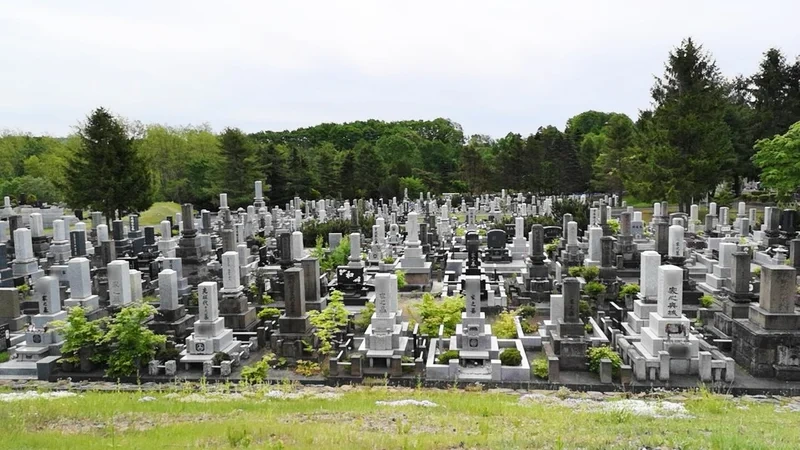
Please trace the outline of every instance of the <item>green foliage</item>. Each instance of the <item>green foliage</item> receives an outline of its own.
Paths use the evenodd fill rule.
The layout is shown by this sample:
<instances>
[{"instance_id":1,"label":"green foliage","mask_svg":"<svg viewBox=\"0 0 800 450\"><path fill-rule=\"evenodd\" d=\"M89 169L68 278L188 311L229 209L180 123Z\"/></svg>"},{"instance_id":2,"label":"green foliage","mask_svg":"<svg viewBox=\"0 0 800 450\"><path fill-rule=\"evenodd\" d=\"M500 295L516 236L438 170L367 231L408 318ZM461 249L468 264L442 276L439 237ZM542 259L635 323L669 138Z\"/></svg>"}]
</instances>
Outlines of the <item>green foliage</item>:
<instances>
[{"instance_id":1,"label":"green foliage","mask_svg":"<svg viewBox=\"0 0 800 450\"><path fill-rule=\"evenodd\" d=\"M111 350L109 354L107 375L113 377L132 375L137 372L140 367L154 356L159 346L164 344L166 340L164 336L156 334L143 325L145 321L155 314L156 310L153 306L146 304L136 304L124 308L112 319L107 332L99 341L100 344L107 345Z\"/></svg>"},{"instance_id":2,"label":"green foliage","mask_svg":"<svg viewBox=\"0 0 800 450\"><path fill-rule=\"evenodd\" d=\"M24 297L28 298L31 294L31 289L29 284L25 283L21 284L23 285L17 286L17 288L18 292Z\"/></svg>"},{"instance_id":3,"label":"green foliage","mask_svg":"<svg viewBox=\"0 0 800 450\"><path fill-rule=\"evenodd\" d=\"M439 325L444 325L444 337L448 337L455 333L456 324L460 323L462 310L465 308L465 300L463 296L446 297L442 302L435 302L433 295L429 293L424 293L419 308L419 313L422 320L420 324L420 333L432 336L438 336Z\"/></svg>"},{"instance_id":4,"label":"green foliage","mask_svg":"<svg viewBox=\"0 0 800 450\"><path fill-rule=\"evenodd\" d=\"M321 311L309 311L311 324L315 327L315 336L319 339L320 345L319 351L325 354L329 353L332 349L332 339L338 334L345 330L347 326L349 314L345 308L343 302L343 294L337 290L331 293L327 307Z\"/></svg>"},{"instance_id":5,"label":"green foliage","mask_svg":"<svg viewBox=\"0 0 800 450\"><path fill-rule=\"evenodd\" d=\"M587 283L584 287L584 292L591 297L596 299L600 294L606 293L606 286L599 282L595 281L592 281Z\"/></svg>"},{"instance_id":6,"label":"green foliage","mask_svg":"<svg viewBox=\"0 0 800 450\"><path fill-rule=\"evenodd\" d=\"M522 318L527 318L525 319L533 318L536 314L536 307L532 304L526 305L519 307L516 311L517 315L518 315Z\"/></svg>"},{"instance_id":7,"label":"green foliage","mask_svg":"<svg viewBox=\"0 0 800 450\"><path fill-rule=\"evenodd\" d=\"M592 334L594 331L594 327L591 322L584 324L584 331L588 334Z\"/></svg>"},{"instance_id":8,"label":"green foliage","mask_svg":"<svg viewBox=\"0 0 800 450\"><path fill-rule=\"evenodd\" d=\"M537 323L532 323L527 320L521 320L520 322L521 328L524 334L527 335L531 335L536 334L539 330L539 324Z\"/></svg>"},{"instance_id":9,"label":"green foliage","mask_svg":"<svg viewBox=\"0 0 800 450\"><path fill-rule=\"evenodd\" d=\"M556 242L552 242L544 245L544 251L548 254L550 254L558 250L558 243Z\"/></svg>"},{"instance_id":10,"label":"green foliage","mask_svg":"<svg viewBox=\"0 0 800 450\"><path fill-rule=\"evenodd\" d=\"M492 330L495 335L496 336L501 339L512 339L517 338L517 333L513 313L506 311L502 311L492 326Z\"/></svg>"},{"instance_id":11,"label":"green foliage","mask_svg":"<svg viewBox=\"0 0 800 450\"><path fill-rule=\"evenodd\" d=\"M228 354L223 352L215 352L212 359L212 364L217 366L219 365L224 361L230 361L232 357Z\"/></svg>"},{"instance_id":12,"label":"green foliage","mask_svg":"<svg viewBox=\"0 0 800 450\"><path fill-rule=\"evenodd\" d=\"M499 354L499 358L502 365L507 366L520 366L522 362L522 356L519 350L515 348L508 348Z\"/></svg>"},{"instance_id":13,"label":"green foliage","mask_svg":"<svg viewBox=\"0 0 800 450\"><path fill-rule=\"evenodd\" d=\"M583 277L587 283L594 281L599 275L599 268L595 266L573 266L569 268L568 272L571 277Z\"/></svg>"},{"instance_id":14,"label":"green foliage","mask_svg":"<svg viewBox=\"0 0 800 450\"><path fill-rule=\"evenodd\" d=\"M275 302L272 296L267 293L264 293L261 298L261 301L263 305L269 305Z\"/></svg>"},{"instance_id":15,"label":"green foliage","mask_svg":"<svg viewBox=\"0 0 800 450\"><path fill-rule=\"evenodd\" d=\"M589 362L589 370L595 373L599 373L600 363L601 359L608 358L611 362L613 376L618 376L620 368L622 364L622 360L619 354L617 354L614 350L607 346L591 347L587 350L587 354Z\"/></svg>"},{"instance_id":16,"label":"green foliage","mask_svg":"<svg viewBox=\"0 0 800 450\"><path fill-rule=\"evenodd\" d=\"M781 200L787 200L798 191L800 184L800 167L797 163L800 159L800 121L791 126L785 134L776 136L770 139L759 140L755 145L757 151L752 160L761 170L761 180L764 186L771 188L777 191Z\"/></svg>"},{"instance_id":17,"label":"green foliage","mask_svg":"<svg viewBox=\"0 0 800 450\"><path fill-rule=\"evenodd\" d=\"M371 322L371 319L376 310L375 302L365 302L365 307L354 321L354 324L356 328L362 331L366 330L369 326Z\"/></svg>"},{"instance_id":18,"label":"green foliage","mask_svg":"<svg viewBox=\"0 0 800 450\"><path fill-rule=\"evenodd\" d=\"M241 371L241 378L248 383L260 383L266 380L270 367L271 360L273 355L265 355L263 358L254 364L248 366L244 366Z\"/></svg>"},{"instance_id":19,"label":"green foliage","mask_svg":"<svg viewBox=\"0 0 800 450\"><path fill-rule=\"evenodd\" d=\"M595 266L584 266L582 271L582 275L586 282L588 283L592 282L598 278L600 273L599 267Z\"/></svg>"},{"instance_id":20,"label":"green foliage","mask_svg":"<svg viewBox=\"0 0 800 450\"><path fill-rule=\"evenodd\" d=\"M712 306L714 302L714 297L708 294L704 294L704 295L700 297L699 302L700 306L704 308L708 308Z\"/></svg>"},{"instance_id":21,"label":"green foliage","mask_svg":"<svg viewBox=\"0 0 800 450\"><path fill-rule=\"evenodd\" d=\"M257 317L262 320L272 320L280 316L281 312L278 308L268 307L269 308L264 308L259 311Z\"/></svg>"},{"instance_id":22,"label":"green foliage","mask_svg":"<svg viewBox=\"0 0 800 450\"><path fill-rule=\"evenodd\" d=\"M397 278L397 284L399 289L401 289L405 287L407 283L406 282L406 275L405 271L399 270L395 270L395 274Z\"/></svg>"},{"instance_id":23,"label":"green foliage","mask_svg":"<svg viewBox=\"0 0 800 450\"><path fill-rule=\"evenodd\" d=\"M447 350L439 355L437 359L438 364L448 364L450 360L459 359L459 350Z\"/></svg>"},{"instance_id":24,"label":"green foliage","mask_svg":"<svg viewBox=\"0 0 800 450\"><path fill-rule=\"evenodd\" d=\"M395 258L392 256L387 256L383 258L382 261L385 264L392 264L395 262Z\"/></svg>"},{"instance_id":25,"label":"green foliage","mask_svg":"<svg viewBox=\"0 0 800 450\"><path fill-rule=\"evenodd\" d=\"M606 222L610 229L612 233L612 234L616 235L619 234L620 230L620 225L619 220L610 218Z\"/></svg>"},{"instance_id":26,"label":"green foliage","mask_svg":"<svg viewBox=\"0 0 800 450\"><path fill-rule=\"evenodd\" d=\"M344 265L347 263L350 252L350 244L349 235L344 235L338 246L320 260L320 267L323 272L328 272L334 270L336 267Z\"/></svg>"},{"instance_id":27,"label":"green foliage","mask_svg":"<svg viewBox=\"0 0 800 450\"><path fill-rule=\"evenodd\" d=\"M0 353L0 363L4 363L9 361L10 360L10 356L8 352L7 351L3 351L1 352Z\"/></svg>"},{"instance_id":28,"label":"green foliage","mask_svg":"<svg viewBox=\"0 0 800 450\"><path fill-rule=\"evenodd\" d=\"M237 128L226 128L219 137L220 154L223 160L221 173L222 177L221 184L222 191L227 193L228 203L231 208L242 207L252 202L253 182L260 178L260 162L256 150L256 146L252 139Z\"/></svg>"},{"instance_id":29,"label":"green foliage","mask_svg":"<svg viewBox=\"0 0 800 450\"><path fill-rule=\"evenodd\" d=\"M549 363L547 359L543 358L536 358L532 363L532 370L534 375L539 378L547 380L549 376Z\"/></svg>"},{"instance_id":30,"label":"green foliage","mask_svg":"<svg viewBox=\"0 0 800 450\"><path fill-rule=\"evenodd\" d=\"M58 330L64 340L61 350L64 360L76 363L78 362L78 352L82 349L89 349L97 346L103 336L103 331L100 326L103 321L94 321L90 322L86 318L84 309L80 307L74 307L69 309L66 321L53 321L50 326Z\"/></svg>"},{"instance_id":31,"label":"green foliage","mask_svg":"<svg viewBox=\"0 0 800 450\"><path fill-rule=\"evenodd\" d=\"M623 298L629 295L636 296L640 291L640 286L635 283L626 283L619 291L619 298Z\"/></svg>"},{"instance_id":32,"label":"green foliage","mask_svg":"<svg viewBox=\"0 0 800 450\"><path fill-rule=\"evenodd\" d=\"M588 320L588 319L592 314L592 308L590 304L585 300L580 300L579 303L579 316L584 320Z\"/></svg>"},{"instance_id":33,"label":"green foliage","mask_svg":"<svg viewBox=\"0 0 800 450\"><path fill-rule=\"evenodd\" d=\"M578 225L578 229L585 229L588 227L589 219L589 205L582 203L578 200L573 198L565 198L553 202L551 209L551 214L558 225L563 224L563 217L566 213L572 214L573 219Z\"/></svg>"},{"instance_id":34,"label":"green foliage","mask_svg":"<svg viewBox=\"0 0 800 450\"><path fill-rule=\"evenodd\" d=\"M321 369L319 363L311 361L305 360L301 360L296 363L295 373L302 376L309 377L315 376L321 374Z\"/></svg>"},{"instance_id":35,"label":"green foliage","mask_svg":"<svg viewBox=\"0 0 800 450\"><path fill-rule=\"evenodd\" d=\"M760 278L762 270L760 266L758 266L753 270L753 274L755 278Z\"/></svg>"},{"instance_id":36,"label":"green foliage","mask_svg":"<svg viewBox=\"0 0 800 450\"><path fill-rule=\"evenodd\" d=\"M68 203L74 207L87 207L97 211L102 211L107 218L121 218L129 212L145 210L153 203L152 189L147 166L121 121L102 108L98 108L87 118L87 122L78 132L82 144L67 162L64 186Z\"/></svg>"}]
</instances>

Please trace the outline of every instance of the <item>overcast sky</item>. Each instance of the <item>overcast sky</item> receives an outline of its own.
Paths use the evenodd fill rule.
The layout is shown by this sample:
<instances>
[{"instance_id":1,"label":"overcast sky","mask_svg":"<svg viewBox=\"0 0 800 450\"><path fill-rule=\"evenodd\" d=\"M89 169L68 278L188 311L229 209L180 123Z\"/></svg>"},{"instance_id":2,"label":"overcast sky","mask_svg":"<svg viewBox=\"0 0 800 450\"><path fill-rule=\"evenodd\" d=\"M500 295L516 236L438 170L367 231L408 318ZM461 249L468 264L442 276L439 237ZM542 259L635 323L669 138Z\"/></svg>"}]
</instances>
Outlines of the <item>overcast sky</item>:
<instances>
[{"instance_id":1,"label":"overcast sky","mask_svg":"<svg viewBox=\"0 0 800 450\"><path fill-rule=\"evenodd\" d=\"M650 104L649 90L655 74L661 75L668 51L690 35L712 52L725 75L753 74L764 51L776 45L793 60L800 51L800 1L705 0L633 1L356 1L202 1L140 0L129 2L71 1L4 1L0 8L0 128L56 135L66 135L91 109L102 105L127 118L173 125L209 123L216 131L231 125L249 131L290 129L326 122L342 122L374 118L384 120L449 118L463 125L465 133L502 136L511 131L527 134L546 124L563 127L568 118L588 109L623 112L634 117Z\"/></svg>"}]
</instances>

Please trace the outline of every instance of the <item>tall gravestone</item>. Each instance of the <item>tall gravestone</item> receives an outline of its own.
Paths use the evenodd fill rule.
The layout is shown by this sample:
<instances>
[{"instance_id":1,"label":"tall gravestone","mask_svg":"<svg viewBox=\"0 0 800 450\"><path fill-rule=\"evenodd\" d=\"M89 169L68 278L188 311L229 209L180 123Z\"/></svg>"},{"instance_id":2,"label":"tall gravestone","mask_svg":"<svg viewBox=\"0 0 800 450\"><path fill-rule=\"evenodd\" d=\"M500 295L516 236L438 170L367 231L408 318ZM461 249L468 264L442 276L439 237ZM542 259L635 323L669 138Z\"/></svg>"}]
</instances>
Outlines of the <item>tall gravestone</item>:
<instances>
[{"instance_id":1,"label":"tall gravestone","mask_svg":"<svg viewBox=\"0 0 800 450\"><path fill-rule=\"evenodd\" d=\"M241 351L241 345L233 336L233 330L226 328L224 321L219 312L218 288L216 282L203 282L198 285L198 317L193 326L194 330L192 334L186 338L186 349L182 354L181 363L188 365L194 363L203 363L207 361L211 361L216 353L224 353L230 356Z\"/></svg>"}]
</instances>

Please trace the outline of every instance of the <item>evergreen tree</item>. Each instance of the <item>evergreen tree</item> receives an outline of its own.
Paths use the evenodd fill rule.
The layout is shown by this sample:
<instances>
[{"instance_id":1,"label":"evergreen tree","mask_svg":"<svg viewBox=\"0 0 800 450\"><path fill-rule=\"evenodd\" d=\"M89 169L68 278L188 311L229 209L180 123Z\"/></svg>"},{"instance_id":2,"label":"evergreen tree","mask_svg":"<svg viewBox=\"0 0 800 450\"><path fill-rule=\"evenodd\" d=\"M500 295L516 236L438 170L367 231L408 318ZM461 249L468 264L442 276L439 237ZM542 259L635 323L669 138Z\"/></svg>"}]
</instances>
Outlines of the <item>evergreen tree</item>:
<instances>
[{"instance_id":1,"label":"evergreen tree","mask_svg":"<svg viewBox=\"0 0 800 450\"><path fill-rule=\"evenodd\" d=\"M108 220L120 218L129 213L145 210L153 203L153 193L148 168L144 160L138 153L122 122L102 107L92 112L84 125L78 132L81 144L75 153L69 158L65 170L64 186L68 203L75 208L86 207L102 212Z\"/></svg>"},{"instance_id":2,"label":"evergreen tree","mask_svg":"<svg viewBox=\"0 0 800 450\"><path fill-rule=\"evenodd\" d=\"M229 206L234 209L251 203L254 195L254 182L260 178L259 162L257 158L255 146L248 136L236 128L226 128L219 137L221 154L224 159L222 170L222 190L227 194Z\"/></svg>"},{"instance_id":3,"label":"evergreen tree","mask_svg":"<svg viewBox=\"0 0 800 450\"><path fill-rule=\"evenodd\" d=\"M631 160L639 163L631 171L631 188L648 200L665 199L679 203L686 211L692 199L697 199L712 191L725 175L724 169L734 163L735 159L732 149L731 132L725 120L728 103L722 77L713 58L690 38L669 54L664 76L657 79L652 91L655 109L649 122L645 127L640 154Z\"/></svg>"}]
</instances>

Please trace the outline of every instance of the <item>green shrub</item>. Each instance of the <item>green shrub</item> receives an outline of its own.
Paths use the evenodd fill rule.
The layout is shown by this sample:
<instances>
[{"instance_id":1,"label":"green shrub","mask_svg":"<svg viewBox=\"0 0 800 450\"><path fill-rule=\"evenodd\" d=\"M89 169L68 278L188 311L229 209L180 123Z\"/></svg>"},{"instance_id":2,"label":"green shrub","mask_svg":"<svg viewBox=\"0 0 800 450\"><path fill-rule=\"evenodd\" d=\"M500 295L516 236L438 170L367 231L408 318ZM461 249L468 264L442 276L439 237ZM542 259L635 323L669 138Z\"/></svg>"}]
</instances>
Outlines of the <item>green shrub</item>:
<instances>
[{"instance_id":1,"label":"green shrub","mask_svg":"<svg viewBox=\"0 0 800 450\"><path fill-rule=\"evenodd\" d=\"M3 351L1 352L0 353L0 363L4 363L9 361L10 360L10 356L8 352L7 351Z\"/></svg>"},{"instance_id":2,"label":"green shrub","mask_svg":"<svg viewBox=\"0 0 800 450\"><path fill-rule=\"evenodd\" d=\"M318 311L314 310L309 312L311 324L316 328L315 335L319 340L320 344L320 352L325 353L331 352L332 347L332 340L335 335L345 330L347 326L349 314L345 308L343 302L343 295L340 291L336 290L331 293L328 304L322 311Z\"/></svg>"},{"instance_id":3,"label":"green shrub","mask_svg":"<svg viewBox=\"0 0 800 450\"><path fill-rule=\"evenodd\" d=\"M219 365L224 361L230 361L232 357L228 354L223 352L216 352L213 357L212 360L212 364L217 366Z\"/></svg>"},{"instance_id":4,"label":"green shrub","mask_svg":"<svg viewBox=\"0 0 800 450\"><path fill-rule=\"evenodd\" d=\"M520 324L523 332L526 335L531 335L537 333L539 330L539 324L537 323L531 323L525 320L521 320Z\"/></svg>"},{"instance_id":5,"label":"green shrub","mask_svg":"<svg viewBox=\"0 0 800 450\"><path fill-rule=\"evenodd\" d=\"M533 374L537 377L544 379L548 379L549 373L549 361L545 358L539 358L534 360L532 366Z\"/></svg>"},{"instance_id":6,"label":"green shrub","mask_svg":"<svg viewBox=\"0 0 800 450\"><path fill-rule=\"evenodd\" d=\"M311 361L305 360L301 360L297 362L295 369L295 373L300 374L298 375L309 377L318 375L321 373L321 369L319 363Z\"/></svg>"},{"instance_id":7,"label":"green shrub","mask_svg":"<svg viewBox=\"0 0 800 450\"><path fill-rule=\"evenodd\" d=\"M713 305L714 301L714 297L708 294L704 294L704 295L700 297L699 302L700 306L704 308L708 308Z\"/></svg>"},{"instance_id":8,"label":"green shrub","mask_svg":"<svg viewBox=\"0 0 800 450\"><path fill-rule=\"evenodd\" d=\"M584 300L580 300L579 303L579 315L582 319L587 320L590 315L592 314L592 310L591 306L588 301Z\"/></svg>"},{"instance_id":9,"label":"green shrub","mask_svg":"<svg viewBox=\"0 0 800 450\"><path fill-rule=\"evenodd\" d=\"M619 298L623 298L629 295L636 296L640 291L640 286L635 283L627 283L620 289L619 294Z\"/></svg>"},{"instance_id":10,"label":"green shrub","mask_svg":"<svg viewBox=\"0 0 800 450\"><path fill-rule=\"evenodd\" d=\"M392 256L387 256L383 258L382 262L385 264L392 264L395 262L395 258Z\"/></svg>"},{"instance_id":11,"label":"green shrub","mask_svg":"<svg viewBox=\"0 0 800 450\"><path fill-rule=\"evenodd\" d=\"M401 289L405 287L407 283L406 282L406 274L404 271L400 270L396 270L395 273L397 280L398 289Z\"/></svg>"},{"instance_id":12,"label":"green shrub","mask_svg":"<svg viewBox=\"0 0 800 450\"><path fill-rule=\"evenodd\" d=\"M758 266L753 270L753 274L755 278L760 278L761 272L762 271L760 266Z\"/></svg>"},{"instance_id":13,"label":"green shrub","mask_svg":"<svg viewBox=\"0 0 800 450\"><path fill-rule=\"evenodd\" d=\"M84 348L94 348L102 338L104 333L99 325L104 321L95 321L91 322L87 320L84 309L80 307L74 307L69 310L66 321L57 321L51 322L50 327L59 331L64 340L61 350L63 360L67 362L77 363L79 361L78 352ZM102 363L102 352L100 352L93 358L95 363Z\"/></svg>"},{"instance_id":14,"label":"green shrub","mask_svg":"<svg viewBox=\"0 0 800 450\"><path fill-rule=\"evenodd\" d=\"M499 356L502 365L509 366L520 366L522 362L522 356L518 349L514 348L506 348Z\"/></svg>"},{"instance_id":15,"label":"green shrub","mask_svg":"<svg viewBox=\"0 0 800 450\"><path fill-rule=\"evenodd\" d=\"M581 277L583 273L583 267L581 266L571 266L573 267L569 267L568 272L569 276L572 277Z\"/></svg>"},{"instance_id":16,"label":"green shrub","mask_svg":"<svg viewBox=\"0 0 800 450\"><path fill-rule=\"evenodd\" d=\"M448 337L455 333L456 326L461 320L461 313L465 306L465 301L463 296L446 297L442 302L435 302L432 293L424 293L422 299L422 301L418 308L419 313L422 320L420 324L420 333L434 336L438 334L439 325L444 325L444 337Z\"/></svg>"},{"instance_id":17,"label":"green shrub","mask_svg":"<svg viewBox=\"0 0 800 450\"><path fill-rule=\"evenodd\" d=\"M585 323L584 328L585 332L588 334L592 334L594 330L591 322L587 323Z\"/></svg>"},{"instance_id":18,"label":"green shrub","mask_svg":"<svg viewBox=\"0 0 800 450\"><path fill-rule=\"evenodd\" d=\"M30 287L31 286L26 283L23 284L17 287L18 292L24 297L26 297L30 296L31 292L30 293L31 289Z\"/></svg>"},{"instance_id":19,"label":"green shrub","mask_svg":"<svg viewBox=\"0 0 800 450\"><path fill-rule=\"evenodd\" d=\"M600 272L599 267L593 266L587 266L583 268L582 275L587 283L594 281L598 278Z\"/></svg>"},{"instance_id":20,"label":"green shrub","mask_svg":"<svg viewBox=\"0 0 800 450\"><path fill-rule=\"evenodd\" d=\"M607 346L601 346L599 347L593 347L587 350L587 354L589 361L589 370L595 373L599 373L600 363L601 359L607 358L611 361L612 367L612 371L614 376L618 375L622 362L621 356L614 351L614 350Z\"/></svg>"},{"instance_id":21,"label":"green shrub","mask_svg":"<svg viewBox=\"0 0 800 450\"><path fill-rule=\"evenodd\" d=\"M244 381L251 383L256 383L265 381L268 374L270 362L270 356L266 355L259 361L252 365L243 367L241 372L241 376Z\"/></svg>"},{"instance_id":22,"label":"green shrub","mask_svg":"<svg viewBox=\"0 0 800 450\"><path fill-rule=\"evenodd\" d=\"M167 343L162 349L157 352L155 359L156 359L162 362L171 361L169 360L177 361L180 355L180 351L176 348L175 348L174 344Z\"/></svg>"},{"instance_id":23,"label":"green shrub","mask_svg":"<svg viewBox=\"0 0 800 450\"><path fill-rule=\"evenodd\" d=\"M158 348L164 344L166 340L165 336L156 334L142 324L156 313L156 309L152 305L144 304L136 304L122 309L112 320L107 333L100 339L99 343L108 346L111 350L109 354L107 375L113 377L127 376L136 373L141 366L152 359Z\"/></svg>"},{"instance_id":24,"label":"green shrub","mask_svg":"<svg viewBox=\"0 0 800 450\"><path fill-rule=\"evenodd\" d=\"M584 287L584 292L591 297L596 299L600 294L606 293L606 286L599 282L595 281L592 281L587 283Z\"/></svg>"},{"instance_id":25,"label":"green shrub","mask_svg":"<svg viewBox=\"0 0 800 450\"><path fill-rule=\"evenodd\" d=\"M264 308L260 310L258 314L258 318L262 320L271 320L279 317L281 313L279 309L272 307L267 307L269 308Z\"/></svg>"},{"instance_id":26,"label":"green shrub","mask_svg":"<svg viewBox=\"0 0 800 450\"><path fill-rule=\"evenodd\" d=\"M619 220L611 218L608 218L606 222L610 229L613 235L618 235L620 231L620 225Z\"/></svg>"},{"instance_id":27,"label":"green shrub","mask_svg":"<svg viewBox=\"0 0 800 450\"><path fill-rule=\"evenodd\" d=\"M354 324L359 330L364 331L368 328L371 323L372 317L376 310L375 302L366 302L365 305L365 309L361 311L360 315L354 320Z\"/></svg>"},{"instance_id":28,"label":"green shrub","mask_svg":"<svg viewBox=\"0 0 800 450\"><path fill-rule=\"evenodd\" d=\"M554 242L553 242L546 244L544 247L544 251L549 254L556 251L558 248L558 243Z\"/></svg>"},{"instance_id":29,"label":"green shrub","mask_svg":"<svg viewBox=\"0 0 800 450\"><path fill-rule=\"evenodd\" d=\"M459 358L459 350L448 350L438 355L437 362L440 364L448 364L450 360Z\"/></svg>"},{"instance_id":30,"label":"green shrub","mask_svg":"<svg viewBox=\"0 0 800 450\"><path fill-rule=\"evenodd\" d=\"M262 236L256 235L255 237L254 235L254 240L259 247L262 247L266 245L266 238Z\"/></svg>"},{"instance_id":31,"label":"green shrub","mask_svg":"<svg viewBox=\"0 0 800 450\"><path fill-rule=\"evenodd\" d=\"M507 311L502 311L492 326L492 330L497 337L501 339L513 339L517 338L517 332L513 314Z\"/></svg>"},{"instance_id":32,"label":"green shrub","mask_svg":"<svg viewBox=\"0 0 800 450\"><path fill-rule=\"evenodd\" d=\"M536 314L536 307L533 305L526 305L519 307L516 312L521 318L533 318Z\"/></svg>"}]
</instances>

